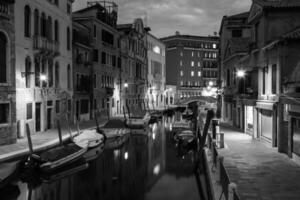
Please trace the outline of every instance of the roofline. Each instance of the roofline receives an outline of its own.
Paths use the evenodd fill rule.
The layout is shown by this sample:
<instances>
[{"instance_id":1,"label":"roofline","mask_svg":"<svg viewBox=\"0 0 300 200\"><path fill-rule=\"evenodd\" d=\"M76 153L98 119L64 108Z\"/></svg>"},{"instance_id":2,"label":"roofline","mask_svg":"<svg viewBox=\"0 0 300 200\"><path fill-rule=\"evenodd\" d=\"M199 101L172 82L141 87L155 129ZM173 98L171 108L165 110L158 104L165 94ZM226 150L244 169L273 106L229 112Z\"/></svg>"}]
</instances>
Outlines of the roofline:
<instances>
[{"instance_id":1,"label":"roofline","mask_svg":"<svg viewBox=\"0 0 300 200\"><path fill-rule=\"evenodd\" d=\"M175 39L192 39L197 40L210 39L214 41L219 41L220 37L218 36L204 36L188 35L173 35L171 36L164 37L159 39L162 41L165 41Z\"/></svg>"}]
</instances>

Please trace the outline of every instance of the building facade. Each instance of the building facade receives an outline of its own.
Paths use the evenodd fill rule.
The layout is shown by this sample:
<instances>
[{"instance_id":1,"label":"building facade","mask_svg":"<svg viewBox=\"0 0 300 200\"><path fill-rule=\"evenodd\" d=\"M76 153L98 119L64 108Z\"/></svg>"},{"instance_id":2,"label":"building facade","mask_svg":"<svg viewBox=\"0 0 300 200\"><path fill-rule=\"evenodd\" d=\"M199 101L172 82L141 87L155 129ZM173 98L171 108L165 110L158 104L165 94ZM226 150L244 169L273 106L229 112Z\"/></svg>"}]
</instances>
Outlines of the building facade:
<instances>
[{"instance_id":1,"label":"building facade","mask_svg":"<svg viewBox=\"0 0 300 200\"><path fill-rule=\"evenodd\" d=\"M74 103L73 110L75 120L82 121L90 120L93 117L92 114L93 113L91 107L93 99L93 95L92 90L93 86L92 83L93 71L91 60L92 48L90 42L90 38L91 32L89 28L75 21L73 24L73 49L72 47L73 53L73 87L74 91L73 100Z\"/></svg>"},{"instance_id":2,"label":"building facade","mask_svg":"<svg viewBox=\"0 0 300 200\"><path fill-rule=\"evenodd\" d=\"M91 37L93 73L92 77L93 87L93 99L91 107L93 112L97 111L102 117L115 115L117 112L117 103L119 100L119 92L115 90L117 87L120 69L119 46L119 34L117 28L117 14L118 8L115 3L107 1L95 1L88 3L86 8L80 10L73 13L73 20L86 26L91 30Z\"/></svg>"},{"instance_id":3,"label":"building facade","mask_svg":"<svg viewBox=\"0 0 300 200\"><path fill-rule=\"evenodd\" d=\"M129 108L131 113L140 113L141 109L145 109L147 102L145 101L147 97L147 90L148 86L147 79L148 68L147 55L147 34L148 28L144 26L143 21L139 18L134 20L134 22L129 24L122 24L118 25L118 29L120 33L120 41L122 48L122 63L124 71L124 76L120 80L121 85L125 86L124 87L122 96L123 100L122 101L125 106L123 106ZM123 54L127 52L127 55Z\"/></svg>"},{"instance_id":4,"label":"building facade","mask_svg":"<svg viewBox=\"0 0 300 200\"><path fill-rule=\"evenodd\" d=\"M166 80L166 76L165 53L165 47L164 43L151 34L147 32L148 54L148 85L147 96L146 98L148 103L149 108L155 110L159 109L163 109L165 105L165 92L166 88L165 84Z\"/></svg>"},{"instance_id":5,"label":"building facade","mask_svg":"<svg viewBox=\"0 0 300 200\"><path fill-rule=\"evenodd\" d=\"M177 31L176 34L173 36L166 37L161 39L166 45L166 84L176 86L177 90L177 96L180 98L188 98L198 96L202 96L207 87L208 86L212 87L217 85L218 75L219 71L218 66L218 59L219 37L208 37L184 35L180 35Z\"/></svg>"},{"instance_id":6,"label":"building facade","mask_svg":"<svg viewBox=\"0 0 300 200\"><path fill-rule=\"evenodd\" d=\"M15 38L14 15L14 0L4 0L6 1L1 1L0 6L2 8L0 11L0 57L1 55L0 64L0 102L0 145L13 143L17 140L16 113L16 103L15 80Z\"/></svg>"},{"instance_id":7,"label":"building facade","mask_svg":"<svg viewBox=\"0 0 300 200\"><path fill-rule=\"evenodd\" d=\"M248 45L243 47L242 54L238 54L236 50L232 57L225 52L230 52L234 45L229 38L227 44L224 50L223 71L222 81L224 86L223 117L225 121L230 122L226 116L228 113L232 113L232 119L231 124L240 128L245 132L273 147L278 147L278 151L287 153L291 157L298 159L300 154L298 138L299 132L299 113L298 94L299 78L298 73L299 67L299 47L300 3L297 1L264 1L254 0L245 23L242 27L251 27L250 35L239 39L244 41L248 40ZM233 93L237 100L230 101L230 97ZM226 107L230 102L234 108L230 110ZM241 71L244 76L239 76ZM227 29L224 25L221 29ZM236 85L230 85L236 81ZM238 108L242 108L241 109L239 114ZM235 91L230 93L230 89Z\"/></svg>"},{"instance_id":8,"label":"building facade","mask_svg":"<svg viewBox=\"0 0 300 200\"><path fill-rule=\"evenodd\" d=\"M71 111L72 86L72 33L71 35L72 28L71 9L73 0L64 0L60 1L50 0L25 0L15 2L15 10L17 10L14 15L15 19L15 41L16 47L15 52L16 58L15 69L16 91L16 104L17 110L16 115L18 126L18 133L20 137L25 136L25 124L28 123L32 133L44 131L55 127L55 120L63 116L64 120L72 115Z\"/></svg>"}]
</instances>

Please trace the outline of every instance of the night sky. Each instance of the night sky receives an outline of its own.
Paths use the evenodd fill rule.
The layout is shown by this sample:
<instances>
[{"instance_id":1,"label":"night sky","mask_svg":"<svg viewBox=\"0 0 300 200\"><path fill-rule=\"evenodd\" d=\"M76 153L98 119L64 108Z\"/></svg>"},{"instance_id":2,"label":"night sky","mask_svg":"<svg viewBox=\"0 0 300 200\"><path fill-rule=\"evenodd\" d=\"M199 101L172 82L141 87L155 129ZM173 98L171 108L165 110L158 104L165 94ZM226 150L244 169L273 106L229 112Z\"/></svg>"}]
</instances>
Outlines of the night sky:
<instances>
[{"instance_id":1,"label":"night sky","mask_svg":"<svg viewBox=\"0 0 300 200\"><path fill-rule=\"evenodd\" d=\"M200 35L206 36L207 35L212 35L215 31L219 32L220 23L223 16L235 14L242 12L249 11L252 0L115 0L119 7L119 16L118 23L132 23L134 18L139 17L144 19L147 15L147 25L151 27L152 33L158 37L173 35L178 30L181 34ZM73 9L76 10L86 7L86 2L89 0L74 0Z\"/></svg>"}]
</instances>

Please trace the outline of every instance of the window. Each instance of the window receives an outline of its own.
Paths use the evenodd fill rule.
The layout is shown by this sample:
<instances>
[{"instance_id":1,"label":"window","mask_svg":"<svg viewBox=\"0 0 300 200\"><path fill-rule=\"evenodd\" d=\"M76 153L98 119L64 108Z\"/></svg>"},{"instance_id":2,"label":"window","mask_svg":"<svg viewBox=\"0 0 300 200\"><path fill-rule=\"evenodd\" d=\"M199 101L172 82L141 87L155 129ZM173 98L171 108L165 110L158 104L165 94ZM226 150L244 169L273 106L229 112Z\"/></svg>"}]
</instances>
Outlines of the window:
<instances>
[{"instance_id":1,"label":"window","mask_svg":"<svg viewBox=\"0 0 300 200\"><path fill-rule=\"evenodd\" d=\"M54 0L55 5L59 6L59 0Z\"/></svg>"},{"instance_id":2,"label":"window","mask_svg":"<svg viewBox=\"0 0 300 200\"><path fill-rule=\"evenodd\" d=\"M52 34L53 36L52 27L52 19L49 15L48 17L47 24L47 37L51 42L52 40Z\"/></svg>"},{"instance_id":3,"label":"window","mask_svg":"<svg viewBox=\"0 0 300 200\"><path fill-rule=\"evenodd\" d=\"M70 14L71 14L71 6L68 2L67 4L67 13Z\"/></svg>"},{"instance_id":4,"label":"window","mask_svg":"<svg viewBox=\"0 0 300 200\"><path fill-rule=\"evenodd\" d=\"M26 4L24 11L24 36L26 37L30 37L31 21L31 11L29 6L27 5Z\"/></svg>"},{"instance_id":5,"label":"window","mask_svg":"<svg viewBox=\"0 0 300 200\"><path fill-rule=\"evenodd\" d=\"M180 52L180 56L182 57L183 56L183 52Z\"/></svg>"},{"instance_id":6,"label":"window","mask_svg":"<svg viewBox=\"0 0 300 200\"><path fill-rule=\"evenodd\" d=\"M266 92L266 68L267 67L263 68L262 79L262 94L265 94Z\"/></svg>"},{"instance_id":7,"label":"window","mask_svg":"<svg viewBox=\"0 0 300 200\"><path fill-rule=\"evenodd\" d=\"M60 113L60 102L61 101L57 100L56 99L55 106L56 113Z\"/></svg>"},{"instance_id":8,"label":"window","mask_svg":"<svg viewBox=\"0 0 300 200\"><path fill-rule=\"evenodd\" d=\"M258 41L259 27L259 23L258 21L255 25L254 30L255 28L254 33L255 34L254 37L255 41L257 42Z\"/></svg>"},{"instance_id":9,"label":"window","mask_svg":"<svg viewBox=\"0 0 300 200\"><path fill-rule=\"evenodd\" d=\"M40 21L41 35L42 37L46 37L47 33L46 28L46 22L47 22L46 18L45 13L42 13L40 20L41 22Z\"/></svg>"},{"instance_id":10,"label":"window","mask_svg":"<svg viewBox=\"0 0 300 200\"><path fill-rule=\"evenodd\" d=\"M55 20L55 24L54 27L55 25L54 30L54 38L57 43L59 40L59 25L57 20Z\"/></svg>"},{"instance_id":11,"label":"window","mask_svg":"<svg viewBox=\"0 0 300 200\"><path fill-rule=\"evenodd\" d=\"M98 62L98 49L94 49L93 52L93 60L94 62Z\"/></svg>"},{"instance_id":12,"label":"window","mask_svg":"<svg viewBox=\"0 0 300 200\"><path fill-rule=\"evenodd\" d=\"M194 57L194 52L192 50L192 57Z\"/></svg>"},{"instance_id":13,"label":"window","mask_svg":"<svg viewBox=\"0 0 300 200\"><path fill-rule=\"evenodd\" d=\"M227 81L226 79L227 86L230 86L230 71L231 70L227 69Z\"/></svg>"},{"instance_id":14,"label":"window","mask_svg":"<svg viewBox=\"0 0 300 200\"><path fill-rule=\"evenodd\" d=\"M201 71L198 71L198 77L201 77Z\"/></svg>"},{"instance_id":15,"label":"window","mask_svg":"<svg viewBox=\"0 0 300 200\"><path fill-rule=\"evenodd\" d=\"M217 48L217 45L215 44L212 45L214 50L215 49Z\"/></svg>"},{"instance_id":16,"label":"window","mask_svg":"<svg viewBox=\"0 0 300 200\"><path fill-rule=\"evenodd\" d=\"M276 79L277 75L276 77L277 72L277 68L276 64L273 64L272 67L272 94L276 94L277 92L277 77Z\"/></svg>"},{"instance_id":17,"label":"window","mask_svg":"<svg viewBox=\"0 0 300 200\"><path fill-rule=\"evenodd\" d=\"M71 109L71 100L69 98L68 103L68 110L70 113Z\"/></svg>"},{"instance_id":18,"label":"window","mask_svg":"<svg viewBox=\"0 0 300 200\"><path fill-rule=\"evenodd\" d=\"M191 66L194 67L194 61L191 61Z\"/></svg>"},{"instance_id":19,"label":"window","mask_svg":"<svg viewBox=\"0 0 300 200\"><path fill-rule=\"evenodd\" d=\"M102 41L111 45L114 45L114 35L111 33L103 29L102 32Z\"/></svg>"},{"instance_id":20,"label":"window","mask_svg":"<svg viewBox=\"0 0 300 200\"><path fill-rule=\"evenodd\" d=\"M232 30L232 36L233 38L237 38L242 37L242 30L238 29L236 30Z\"/></svg>"},{"instance_id":21,"label":"window","mask_svg":"<svg viewBox=\"0 0 300 200\"><path fill-rule=\"evenodd\" d=\"M5 35L1 32L0 33L0 83L6 83L7 81L7 39Z\"/></svg>"},{"instance_id":22,"label":"window","mask_svg":"<svg viewBox=\"0 0 300 200\"><path fill-rule=\"evenodd\" d=\"M25 62L25 82L26 88L30 88L30 87L31 83L30 85L31 76L30 71L31 73L31 62L30 57L26 57Z\"/></svg>"},{"instance_id":23,"label":"window","mask_svg":"<svg viewBox=\"0 0 300 200\"><path fill-rule=\"evenodd\" d=\"M67 88L70 89L71 87L71 70L70 63L67 67Z\"/></svg>"},{"instance_id":24,"label":"window","mask_svg":"<svg viewBox=\"0 0 300 200\"><path fill-rule=\"evenodd\" d=\"M95 24L93 27L93 35L95 39L97 35L97 28Z\"/></svg>"},{"instance_id":25,"label":"window","mask_svg":"<svg viewBox=\"0 0 300 200\"><path fill-rule=\"evenodd\" d=\"M182 66L182 60L180 60L180 66Z\"/></svg>"},{"instance_id":26,"label":"window","mask_svg":"<svg viewBox=\"0 0 300 200\"><path fill-rule=\"evenodd\" d=\"M40 63L38 59L36 59L35 62L35 85L36 87L40 87Z\"/></svg>"},{"instance_id":27,"label":"window","mask_svg":"<svg viewBox=\"0 0 300 200\"><path fill-rule=\"evenodd\" d=\"M181 70L180 72L180 76L183 76L183 71Z\"/></svg>"},{"instance_id":28,"label":"window","mask_svg":"<svg viewBox=\"0 0 300 200\"><path fill-rule=\"evenodd\" d=\"M85 100L81 100L80 111L81 114L85 114L89 113L89 100L87 99L83 99Z\"/></svg>"},{"instance_id":29,"label":"window","mask_svg":"<svg viewBox=\"0 0 300 200\"><path fill-rule=\"evenodd\" d=\"M58 88L59 86L59 66L58 62L56 62L55 67L55 87Z\"/></svg>"},{"instance_id":30,"label":"window","mask_svg":"<svg viewBox=\"0 0 300 200\"><path fill-rule=\"evenodd\" d=\"M97 87L96 82L97 84L96 74L94 74L93 79L93 87L96 88Z\"/></svg>"},{"instance_id":31,"label":"window","mask_svg":"<svg viewBox=\"0 0 300 200\"><path fill-rule=\"evenodd\" d=\"M102 52L101 57L101 62L102 64L106 64L106 52Z\"/></svg>"},{"instance_id":32,"label":"window","mask_svg":"<svg viewBox=\"0 0 300 200\"><path fill-rule=\"evenodd\" d=\"M114 54L112 57L112 66L114 66L115 68L116 64L116 56Z\"/></svg>"},{"instance_id":33,"label":"window","mask_svg":"<svg viewBox=\"0 0 300 200\"><path fill-rule=\"evenodd\" d=\"M36 9L35 8L34 15L34 33L35 35L39 35L39 11Z\"/></svg>"},{"instance_id":34,"label":"window","mask_svg":"<svg viewBox=\"0 0 300 200\"><path fill-rule=\"evenodd\" d=\"M49 62L48 67L48 79L49 87L53 87L53 63L51 62Z\"/></svg>"},{"instance_id":35,"label":"window","mask_svg":"<svg viewBox=\"0 0 300 200\"><path fill-rule=\"evenodd\" d=\"M4 124L9 122L9 103L1 103L0 106L0 124Z\"/></svg>"},{"instance_id":36,"label":"window","mask_svg":"<svg viewBox=\"0 0 300 200\"><path fill-rule=\"evenodd\" d=\"M198 67L201 67L200 62L198 62Z\"/></svg>"},{"instance_id":37,"label":"window","mask_svg":"<svg viewBox=\"0 0 300 200\"><path fill-rule=\"evenodd\" d=\"M70 41L71 43L70 38L71 40L70 35L70 29L71 28L67 27L67 50L70 50Z\"/></svg>"},{"instance_id":38,"label":"window","mask_svg":"<svg viewBox=\"0 0 300 200\"><path fill-rule=\"evenodd\" d=\"M194 74L194 71L191 71L191 75L193 78Z\"/></svg>"},{"instance_id":39,"label":"window","mask_svg":"<svg viewBox=\"0 0 300 200\"><path fill-rule=\"evenodd\" d=\"M27 119L32 119L32 103L27 103L26 108L27 115L26 119L29 120Z\"/></svg>"}]
</instances>

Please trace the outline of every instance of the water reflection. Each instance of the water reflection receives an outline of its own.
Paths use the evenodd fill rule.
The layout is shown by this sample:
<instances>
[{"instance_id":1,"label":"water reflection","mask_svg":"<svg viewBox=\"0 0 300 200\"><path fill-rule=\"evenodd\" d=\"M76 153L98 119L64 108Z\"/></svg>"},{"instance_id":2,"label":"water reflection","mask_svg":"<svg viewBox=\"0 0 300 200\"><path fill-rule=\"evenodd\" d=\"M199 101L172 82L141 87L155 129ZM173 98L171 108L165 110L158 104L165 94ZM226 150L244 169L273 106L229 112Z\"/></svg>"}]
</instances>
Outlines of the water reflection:
<instances>
[{"instance_id":1,"label":"water reflection","mask_svg":"<svg viewBox=\"0 0 300 200\"><path fill-rule=\"evenodd\" d=\"M193 173L194 167L194 153L190 152L183 157L179 156L176 146L173 139L173 133L169 131L171 120L166 120L165 122L151 125L143 134L132 134L124 144L118 148L107 149L96 159L90 162L88 168L84 170L80 170L75 174L52 181L48 182L44 182L39 185L26 184L19 181L18 184L20 191L19 197L14 199L23 200L83 200L97 200L101 199L108 200L122 200L127 199L136 200L145 199L150 200L155 199L199 199L197 183Z\"/></svg>"}]
</instances>

